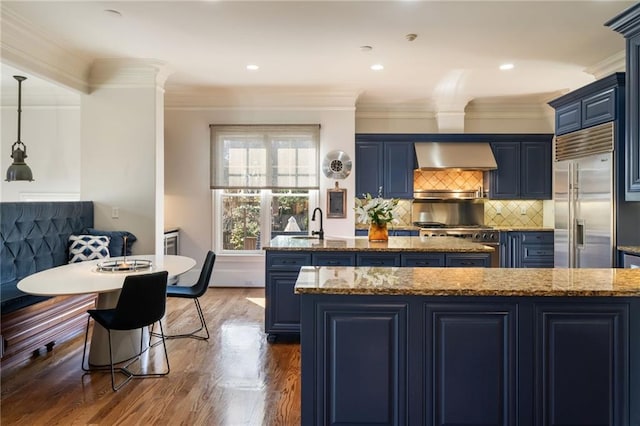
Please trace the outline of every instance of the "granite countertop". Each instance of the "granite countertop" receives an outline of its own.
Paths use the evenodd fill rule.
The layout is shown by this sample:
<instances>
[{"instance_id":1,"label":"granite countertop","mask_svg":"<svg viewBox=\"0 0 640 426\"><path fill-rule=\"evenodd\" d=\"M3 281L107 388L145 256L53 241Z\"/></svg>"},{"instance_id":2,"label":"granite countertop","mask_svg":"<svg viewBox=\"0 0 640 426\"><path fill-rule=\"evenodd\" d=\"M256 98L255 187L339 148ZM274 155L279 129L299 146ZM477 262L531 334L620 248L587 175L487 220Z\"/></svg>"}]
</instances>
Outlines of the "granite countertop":
<instances>
[{"instance_id":1,"label":"granite countertop","mask_svg":"<svg viewBox=\"0 0 640 426\"><path fill-rule=\"evenodd\" d=\"M299 294L389 295L452 296L594 296L640 297L640 269L569 269L551 268L545 269L491 268L424 268L372 267L302 267L294 291Z\"/></svg>"},{"instance_id":2,"label":"granite countertop","mask_svg":"<svg viewBox=\"0 0 640 426\"><path fill-rule=\"evenodd\" d=\"M529 226L523 226L517 225L519 226L495 226L490 228L502 232L516 231L525 232L531 231L534 232L552 232L555 230L552 228L543 227Z\"/></svg>"},{"instance_id":3,"label":"granite countertop","mask_svg":"<svg viewBox=\"0 0 640 426\"><path fill-rule=\"evenodd\" d=\"M619 246L616 248L620 251L632 254L640 255L640 246Z\"/></svg>"},{"instance_id":4,"label":"granite countertop","mask_svg":"<svg viewBox=\"0 0 640 426\"><path fill-rule=\"evenodd\" d=\"M290 251L337 251L346 252L350 251L397 252L409 251L414 252L451 252L474 253L488 253L495 252L494 248L478 243L474 243L460 238L450 237L431 238L427 237L389 237L388 242L370 242L367 237L339 237L325 236L324 240L305 238L295 238L295 236L278 236L271 240L270 245L263 248L267 250Z\"/></svg>"}]
</instances>

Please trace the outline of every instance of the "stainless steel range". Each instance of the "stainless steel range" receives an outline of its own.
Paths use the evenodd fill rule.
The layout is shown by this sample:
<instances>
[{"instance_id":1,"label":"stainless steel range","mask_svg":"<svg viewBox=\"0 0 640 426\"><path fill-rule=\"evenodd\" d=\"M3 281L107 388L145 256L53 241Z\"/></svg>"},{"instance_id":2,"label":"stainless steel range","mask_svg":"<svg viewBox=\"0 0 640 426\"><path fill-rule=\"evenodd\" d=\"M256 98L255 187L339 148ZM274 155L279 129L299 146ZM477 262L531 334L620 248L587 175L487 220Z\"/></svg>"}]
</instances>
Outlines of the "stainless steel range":
<instances>
[{"instance_id":1,"label":"stainless steel range","mask_svg":"<svg viewBox=\"0 0 640 426\"><path fill-rule=\"evenodd\" d=\"M414 222L414 225L420 227L419 235L422 237L439 237L446 236L467 239L474 242L485 243L499 243L499 231L480 225L475 226L471 225L462 226L458 225L450 225L434 226L433 223L427 224L419 222Z\"/></svg>"},{"instance_id":2,"label":"stainless steel range","mask_svg":"<svg viewBox=\"0 0 640 426\"><path fill-rule=\"evenodd\" d=\"M461 238L493 247L495 251L491 256L491 266L496 268L500 266L499 245L499 231L493 229L484 225L484 206L482 202L468 201L459 200L454 202L448 201L430 202L414 200L412 207L412 220L414 225L420 228L419 235L424 238L441 237L452 237Z\"/></svg>"}]
</instances>

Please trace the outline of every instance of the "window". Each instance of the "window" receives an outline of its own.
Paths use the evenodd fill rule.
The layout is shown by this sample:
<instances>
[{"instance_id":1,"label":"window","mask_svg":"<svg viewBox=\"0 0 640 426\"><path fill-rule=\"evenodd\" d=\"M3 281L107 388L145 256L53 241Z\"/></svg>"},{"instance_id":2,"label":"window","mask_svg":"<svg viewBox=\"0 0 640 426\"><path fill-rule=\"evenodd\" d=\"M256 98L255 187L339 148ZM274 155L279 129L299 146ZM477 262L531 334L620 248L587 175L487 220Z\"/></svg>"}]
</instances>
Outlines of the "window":
<instances>
[{"instance_id":1,"label":"window","mask_svg":"<svg viewBox=\"0 0 640 426\"><path fill-rule=\"evenodd\" d=\"M211 187L214 191L214 212L215 248L218 252L239 253L259 252L262 245L277 235L308 234L309 204L317 200L319 126L223 126L211 125Z\"/></svg>"}]
</instances>

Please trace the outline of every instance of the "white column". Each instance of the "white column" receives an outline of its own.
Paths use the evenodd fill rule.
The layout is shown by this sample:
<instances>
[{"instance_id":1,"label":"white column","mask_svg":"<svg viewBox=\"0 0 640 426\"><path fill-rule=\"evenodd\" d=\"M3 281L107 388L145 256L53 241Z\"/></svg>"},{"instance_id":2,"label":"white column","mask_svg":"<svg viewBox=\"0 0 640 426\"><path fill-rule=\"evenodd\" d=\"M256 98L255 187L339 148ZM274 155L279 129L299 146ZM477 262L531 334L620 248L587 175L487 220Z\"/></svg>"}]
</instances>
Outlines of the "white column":
<instances>
[{"instance_id":1,"label":"white column","mask_svg":"<svg viewBox=\"0 0 640 426\"><path fill-rule=\"evenodd\" d=\"M135 254L149 254L162 253L162 239L164 224L164 134L163 128L164 92L163 86L167 76L164 64L153 60L100 60L93 64L90 76L90 92L81 98L81 145L81 199L94 201L95 228L111 230L127 230L136 235L138 239L133 248Z\"/></svg>"}]
</instances>

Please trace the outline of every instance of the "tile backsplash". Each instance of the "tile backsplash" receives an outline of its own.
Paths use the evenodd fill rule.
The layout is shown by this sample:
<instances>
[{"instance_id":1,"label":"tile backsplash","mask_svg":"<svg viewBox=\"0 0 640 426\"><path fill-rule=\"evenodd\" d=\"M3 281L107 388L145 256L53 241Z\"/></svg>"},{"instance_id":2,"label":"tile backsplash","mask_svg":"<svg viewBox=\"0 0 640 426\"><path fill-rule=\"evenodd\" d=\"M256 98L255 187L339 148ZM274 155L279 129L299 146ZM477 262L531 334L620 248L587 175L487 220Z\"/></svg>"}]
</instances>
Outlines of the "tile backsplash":
<instances>
[{"instance_id":1,"label":"tile backsplash","mask_svg":"<svg viewBox=\"0 0 640 426\"><path fill-rule=\"evenodd\" d=\"M542 227L544 218L543 211L543 201L539 200L486 200L484 204L484 215L485 225L490 226L513 226L536 227Z\"/></svg>"},{"instance_id":2,"label":"tile backsplash","mask_svg":"<svg viewBox=\"0 0 640 426\"><path fill-rule=\"evenodd\" d=\"M440 170L436 171L426 170L414 170L414 190L476 190L483 185L483 171L477 171Z\"/></svg>"}]
</instances>

